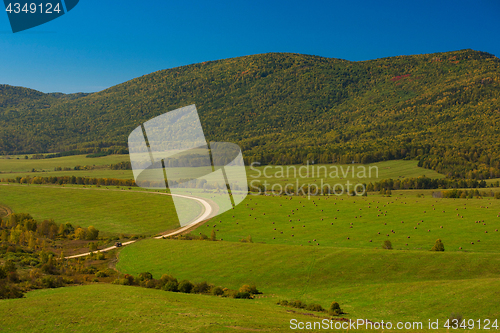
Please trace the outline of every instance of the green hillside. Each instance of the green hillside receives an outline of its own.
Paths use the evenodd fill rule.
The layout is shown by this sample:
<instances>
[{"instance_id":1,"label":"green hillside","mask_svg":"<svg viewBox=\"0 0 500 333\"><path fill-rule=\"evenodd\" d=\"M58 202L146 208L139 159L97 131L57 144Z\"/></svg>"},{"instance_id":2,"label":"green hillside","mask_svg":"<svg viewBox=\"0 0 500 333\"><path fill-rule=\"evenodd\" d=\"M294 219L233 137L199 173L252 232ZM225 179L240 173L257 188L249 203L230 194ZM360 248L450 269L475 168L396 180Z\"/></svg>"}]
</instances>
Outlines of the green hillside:
<instances>
[{"instance_id":1,"label":"green hillside","mask_svg":"<svg viewBox=\"0 0 500 333\"><path fill-rule=\"evenodd\" d=\"M230 288L246 283L255 283L265 295L274 295L282 299L299 299L309 303L316 303L326 306L332 298L336 299L350 316L382 320L426 321L430 318L446 319L451 313L460 313L466 318L498 318L499 312L495 307L499 294L496 290L500 284L497 254L488 254L417 251L343 249L332 247L322 247L239 243L227 242L156 240L143 240L122 249L117 267L123 273L136 274L147 271L158 277L166 273L180 278L199 282L206 279L215 284L223 283Z\"/></svg>"},{"instance_id":2,"label":"green hillside","mask_svg":"<svg viewBox=\"0 0 500 333\"><path fill-rule=\"evenodd\" d=\"M0 92L0 152L9 153L58 151L88 147L126 147L127 135L139 124L165 112L187 105L196 104L208 140L236 142L242 146L247 163L255 159L264 163L287 164L314 160L319 163L336 162L365 162L418 157L422 166L453 176L472 178L500 177L499 132L500 60L491 54L470 50L453 52L395 57L359 62L296 54L272 53L201 63L156 72L87 96L74 96L66 98L53 94L45 95L21 88L5 87Z\"/></svg>"}]
</instances>

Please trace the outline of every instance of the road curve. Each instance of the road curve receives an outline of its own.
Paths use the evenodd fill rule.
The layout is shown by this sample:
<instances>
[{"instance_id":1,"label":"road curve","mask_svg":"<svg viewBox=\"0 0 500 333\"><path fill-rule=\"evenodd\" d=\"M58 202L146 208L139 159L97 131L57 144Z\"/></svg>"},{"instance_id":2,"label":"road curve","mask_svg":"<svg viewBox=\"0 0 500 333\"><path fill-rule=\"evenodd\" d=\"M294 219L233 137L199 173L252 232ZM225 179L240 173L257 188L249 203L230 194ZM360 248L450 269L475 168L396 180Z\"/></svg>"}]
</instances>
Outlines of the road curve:
<instances>
[{"instance_id":1,"label":"road curve","mask_svg":"<svg viewBox=\"0 0 500 333\"><path fill-rule=\"evenodd\" d=\"M194 220L194 221L187 225L167 234L161 235L154 238L156 239L160 239L164 237L174 236L183 232L204 221L208 219L214 210L210 203L205 200L201 198L175 194L161 193L156 193L158 194L169 195L189 199L194 200L202 204L204 210L201 215ZM90 252L80 254L66 257L64 259L70 259L87 256L92 253ZM95 251L103 252L111 250L117 248L117 246L113 246ZM136 242L136 240L122 243L122 247Z\"/></svg>"}]
</instances>

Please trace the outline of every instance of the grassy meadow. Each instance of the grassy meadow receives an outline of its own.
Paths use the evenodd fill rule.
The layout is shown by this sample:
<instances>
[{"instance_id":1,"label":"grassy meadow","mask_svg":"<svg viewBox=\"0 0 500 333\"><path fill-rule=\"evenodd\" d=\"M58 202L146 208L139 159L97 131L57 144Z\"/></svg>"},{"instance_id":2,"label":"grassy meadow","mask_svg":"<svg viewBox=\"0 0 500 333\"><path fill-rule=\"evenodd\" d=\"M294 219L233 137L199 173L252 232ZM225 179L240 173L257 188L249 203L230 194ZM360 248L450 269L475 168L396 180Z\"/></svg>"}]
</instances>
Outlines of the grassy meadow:
<instances>
[{"instance_id":1,"label":"grassy meadow","mask_svg":"<svg viewBox=\"0 0 500 333\"><path fill-rule=\"evenodd\" d=\"M150 271L156 279L167 273L196 282L203 281L236 289L245 284L254 284L265 294L253 300L242 300L196 295L186 295L141 288L101 284L30 292L22 299L0 301L0 318L6 331L139 331L216 332L249 330L274 332L289 331L290 318L308 321L319 319L292 308L284 308L275 304L279 299L300 300L328 307L332 301L338 301L350 319L405 321L447 320L451 313L460 313L467 319L495 319L500 317L497 305L500 292L500 201L492 198L474 199L440 199L431 197L433 190L392 191L390 198L369 192L368 197L334 196L265 196L249 195L240 205L208 221L192 232L193 236L210 235L214 229L218 242L144 239L121 249L116 267L121 272L135 275ZM138 188L129 188L67 185L59 186L0 184L0 204L4 211L28 212L37 220L52 218L58 223L68 222L85 227L93 225L104 234L152 235L176 228L178 223L171 197ZM67 175L132 179L132 170L109 170L109 164L129 160L127 155L112 155L93 159L77 156L43 160L0 159L0 178ZM387 161L364 166L378 167L378 177L360 178L350 172L326 179L317 173L306 176L286 174L287 167L266 166L246 168L248 180L273 184L303 183L367 183L390 178L394 179L423 176L442 179L441 173L417 167L417 161ZM55 167L71 167L95 164L95 170L54 171ZM429 252L438 237L443 241L446 252ZM394 250L381 249L385 240L391 241ZM201 208L190 210L194 217L201 213ZM345 172L353 165L336 166ZM250 235L253 243L240 242Z\"/></svg>"},{"instance_id":2,"label":"grassy meadow","mask_svg":"<svg viewBox=\"0 0 500 333\"><path fill-rule=\"evenodd\" d=\"M0 203L8 207L17 213L30 213L36 220L53 219L58 223L70 223L74 226L78 225L85 227L92 225L102 232L116 234L143 234L150 235L177 228L179 224L171 196L156 194L150 191L136 191L125 188L119 189L113 187L105 188L76 186L2 185L0 189ZM194 207L189 210L195 218L201 211L201 205L198 210ZM188 199L179 199L188 205Z\"/></svg>"},{"instance_id":3,"label":"grassy meadow","mask_svg":"<svg viewBox=\"0 0 500 333\"><path fill-rule=\"evenodd\" d=\"M437 199L430 196L431 191L393 191L393 196L370 195L366 197L336 196L297 197L277 196L258 196L250 195L237 207L214 218L193 232L196 237L200 232L210 235L212 228L216 230L218 239L236 242L250 235L254 242L262 242L268 244L278 244L312 246L331 246L338 247L372 249L381 247L384 240L390 240L395 249L414 250L429 250L437 239L443 239L446 251L497 252L500 248L500 200L491 198L483 199ZM414 193L428 193L419 199Z\"/></svg>"},{"instance_id":4,"label":"grassy meadow","mask_svg":"<svg viewBox=\"0 0 500 333\"><path fill-rule=\"evenodd\" d=\"M30 173L32 169L48 172L53 171L55 167L68 168L73 168L76 166L85 166L106 167L110 165L125 161L129 161L128 155L117 155L119 154L93 158L86 158L86 155L76 155L63 157L44 159L31 159L31 155L28 155L29 159L26 159L22 156L8 157L5 156L0 158L0 171L4 173L16 172L25 173Z\"/></svg>"},{"instance_id":5,"label":"grassy meadow","mask_svg":"<svg viewBox=\"0 0 500 333\"><path fill-rule=\"evenodd\" d=\"M301 184L318 184L322 182L329 185L352 183L368 183L390 178L395 179L418 177L424 175L430 178L441 178L445 176L432 170L417 167L417 161L407 160L394 160L364 165L358 164L336 165L321 165L261 166L246 166L246 173L250 186L256 186L265 182L272 185L279 184L283 186L287 184L296 184L297 180ZM32 177L74 176L100 178L133 179L132 170L111 170L108 165L129 161L129 155L112 155L95 158L86 158L84 154L66 157L36 160L20 158L0 159L0 179L14 179L18 177ZM79 166L93 166L95 169L83 170L54 171L55 167L72 168Z\"/></svg>"},{"instance_id":6,"label":"grassy meadow","mask_svg":"<svg viewBox=\"0 0 500 333\"><path fill-rule=\"evenodd\" d=\"M0 300L0 319L2 323L2 332L153 332L212 332L257 331L286 332L290 319L295 318L304 321L315 319L303 314L299 309L297 313L288 312L289 308L284 308L258 299L252 300L230 299L210 296L175 293L143 288L105 284L96 284L83 286L41 290L28 293L26 299Z\"/></svg>"},{"instance_id":7,"label":"grassy meadow","mask_svg":"<svg viewBox=\"0 0 500 333\"><path fill-rule=\"evenodd\" d=\"M180 279L188 279L199 282L206 280L215 284L224 284L230 288L253 283L266 295L272 295L282 299L299 299L306 302L318 303L325 307L335 300L339 302L350 318L367 318L371 320L421 320L446 318L452 313L460 313L467 318L498 318L500 312L495 305L500 295L500 269L498 253L470 253L384 250L380 249L353 249L329 247L295 246L224 242L161 240L143 240L121 250L117 268L124 273L137 274L148 270L157 278L168 272Z\"/></svg>"}]
</instances>

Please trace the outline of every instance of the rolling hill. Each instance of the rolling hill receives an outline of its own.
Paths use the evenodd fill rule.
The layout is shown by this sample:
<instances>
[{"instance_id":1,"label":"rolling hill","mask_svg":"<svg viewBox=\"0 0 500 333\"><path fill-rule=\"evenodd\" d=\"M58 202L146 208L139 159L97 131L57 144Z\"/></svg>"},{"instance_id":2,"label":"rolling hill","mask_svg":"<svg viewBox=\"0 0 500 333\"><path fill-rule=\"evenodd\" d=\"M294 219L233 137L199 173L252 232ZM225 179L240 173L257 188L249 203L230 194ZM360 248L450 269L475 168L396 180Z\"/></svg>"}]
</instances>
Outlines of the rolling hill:
<instances>
[{"instance_id":1,"label":"rolling hill","mask_svg":"<svg viewBox=\"0 0 500 333\"><path fill-rule=\"evenodd\" d=\"M69 95L45 94L24 88L0 85L0 152L7 154L63 151L86 148L106 149L124 152L128 135L136 126L160 114L186 105L197 104L207 140L236 142L243 148L246 162L257 161L276 164L302 163L306 160L314 160L321 163L353 161L363 163L392 159L419 158L420 165L454 177L471 178L500 177L500 158L498 146L500 113L500 60L491 54L470 50L452 52L395 57L359 62L297 54L271 53L207 62L164 70L140 77L97 93Z\"/></svg>"}]
</instances>

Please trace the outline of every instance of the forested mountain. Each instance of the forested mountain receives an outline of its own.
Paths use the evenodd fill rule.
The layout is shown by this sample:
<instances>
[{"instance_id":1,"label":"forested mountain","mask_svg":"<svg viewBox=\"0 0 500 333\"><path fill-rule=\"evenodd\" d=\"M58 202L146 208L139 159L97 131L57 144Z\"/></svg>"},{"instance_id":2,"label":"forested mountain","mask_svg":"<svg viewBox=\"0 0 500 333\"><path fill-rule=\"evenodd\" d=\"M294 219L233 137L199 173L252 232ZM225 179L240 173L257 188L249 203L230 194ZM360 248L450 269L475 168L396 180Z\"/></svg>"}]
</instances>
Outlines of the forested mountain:
<instances>
[{"instance_id":1,"label":"forested mountain","mask_svg":"<svg viewBox=\"0 0 500 333\"><path fill-rule=\"evenodd\" d=\"M435 169L454 177L487 178L500 175L500 60L491 54L470 50L453 52L395 57L359 62L296 54L272 53L208 62L159 71L89 95L75 95L45 94L24 88L0 86L0 153L56 152L86 147L101 147L126 148L128 134L139 124L165 112L196 103L207 140L236 142L243 148L246 161L258 160L263 163L288 164L313 160L317 163L357 161L362 163L397 158L419 158L422 166Z\"/></svg>"}]
</instances>

